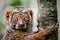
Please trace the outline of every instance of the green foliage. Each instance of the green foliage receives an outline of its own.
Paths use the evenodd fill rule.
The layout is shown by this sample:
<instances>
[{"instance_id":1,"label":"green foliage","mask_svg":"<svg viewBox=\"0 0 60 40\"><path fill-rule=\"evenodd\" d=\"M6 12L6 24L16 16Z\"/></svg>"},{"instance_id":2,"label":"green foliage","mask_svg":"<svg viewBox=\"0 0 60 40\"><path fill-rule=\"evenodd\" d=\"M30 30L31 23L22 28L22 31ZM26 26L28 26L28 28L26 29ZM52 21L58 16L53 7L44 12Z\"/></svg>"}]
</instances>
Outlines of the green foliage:
<instances>
[{"instance_id":1,"label":"green foliage","mask_svg":"<svg viewBox=\"0 0 60 40\"><path fill-rule=\"evenodd\" d=\"M17 6L21 5L21 2L18 0L13 0L11 4L9 5L13 6Z\"/></svg>"},{"instance_id":2,"label":"green foliage","mask_svg":"<svg viewBox=\"0 0 60 40\"><path fill-rule=\"evenodd\" d=\"M10 6L14 7L19 6L25 6L26 4L26 0L10 0Z\"/></svg>"}]
</instances>

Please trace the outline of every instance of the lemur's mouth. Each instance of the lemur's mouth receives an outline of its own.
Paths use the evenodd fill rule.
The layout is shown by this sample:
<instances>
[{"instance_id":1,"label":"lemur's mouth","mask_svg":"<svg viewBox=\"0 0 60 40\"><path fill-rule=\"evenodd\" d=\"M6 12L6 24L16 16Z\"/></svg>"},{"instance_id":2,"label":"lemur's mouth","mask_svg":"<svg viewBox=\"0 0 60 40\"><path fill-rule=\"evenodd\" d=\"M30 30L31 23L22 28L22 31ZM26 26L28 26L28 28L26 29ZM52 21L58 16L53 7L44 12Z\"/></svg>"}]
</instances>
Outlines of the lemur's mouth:
<instances>
[{"instance_id":1,"label":"lemur's mouth","mask_svg":"<svg viewBox=\"0 0 60 40\"><path fill-rule=\"evenodd\" d=\"M20 25L16 24L15 29L24 29L28 26L26 24Z\"/></svg>"}]
</instances>

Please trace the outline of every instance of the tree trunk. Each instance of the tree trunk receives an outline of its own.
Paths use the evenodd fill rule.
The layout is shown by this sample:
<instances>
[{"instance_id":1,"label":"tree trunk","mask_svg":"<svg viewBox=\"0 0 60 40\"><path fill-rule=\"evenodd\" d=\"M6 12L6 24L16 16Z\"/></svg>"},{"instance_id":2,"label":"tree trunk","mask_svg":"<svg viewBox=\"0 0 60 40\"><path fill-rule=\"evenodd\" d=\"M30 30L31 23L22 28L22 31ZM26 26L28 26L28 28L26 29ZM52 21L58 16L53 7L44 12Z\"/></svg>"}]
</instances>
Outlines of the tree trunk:
<instances>
[{"instance_id":1,"label":"tree trunk","mask_svg":"<svg viewBox=\"0 0 60 40\"><path fill-rule=\"evenodd\" d=\"M44 28L44 29L48 27L46 26L50 26L58 23L57 14L57 0L37 0L38 4L38 11L39 9L38 16L38 27L40 28ZM45 39L46 40L58 40L58 27L55 32L54 33L54 34L47 35Z\"/></svg>"}]
</instances>

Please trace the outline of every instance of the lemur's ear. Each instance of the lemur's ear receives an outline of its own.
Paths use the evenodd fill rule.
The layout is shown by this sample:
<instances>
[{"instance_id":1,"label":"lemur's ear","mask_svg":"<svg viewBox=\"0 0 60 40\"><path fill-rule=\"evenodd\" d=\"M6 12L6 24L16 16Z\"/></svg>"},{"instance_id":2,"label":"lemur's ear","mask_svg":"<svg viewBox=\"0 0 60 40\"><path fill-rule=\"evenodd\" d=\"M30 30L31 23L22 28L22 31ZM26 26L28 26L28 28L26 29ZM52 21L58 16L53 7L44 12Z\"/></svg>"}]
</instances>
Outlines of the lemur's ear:
<instances>
[{"instance_id":1,"label":"lemur's ear","mask_svg":"<svg viewBox=\"0 0 60 40\"><path fill-rule=\"evenodd\" d=\"M6 20L8 21L11 14L12 14L12 10L7 10L5 16Z\"/></svg>"},{"instance_id":2,"label":"lemur's ear","mask_svg":"<svg viewBox=\"0 0 60 40\"><path fill-rule=\"evenodd\" d=\"M31 17L33 17L33 13L31 9L30 8L27 10L29 15L31 15Z\"/></svg>"}]
</instances>

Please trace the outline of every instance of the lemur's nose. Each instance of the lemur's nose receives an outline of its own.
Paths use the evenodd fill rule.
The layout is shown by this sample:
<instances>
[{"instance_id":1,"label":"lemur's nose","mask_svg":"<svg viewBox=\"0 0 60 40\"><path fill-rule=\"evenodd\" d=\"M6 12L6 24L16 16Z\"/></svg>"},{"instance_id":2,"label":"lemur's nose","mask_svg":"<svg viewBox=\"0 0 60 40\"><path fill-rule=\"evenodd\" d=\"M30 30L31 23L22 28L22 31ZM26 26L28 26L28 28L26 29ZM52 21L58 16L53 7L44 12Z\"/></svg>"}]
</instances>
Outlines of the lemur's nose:
<instances>
[{"instance_id":1,"label":"lemur's nose","mask_svg":"<svg viewBox=\"0 0 60 40\"><path fill-rule=\"evenodd\" d=\"M22 20L19 20L18 23L19 25L23 25L24 24Z\"/></svg>"}]
</instances>

